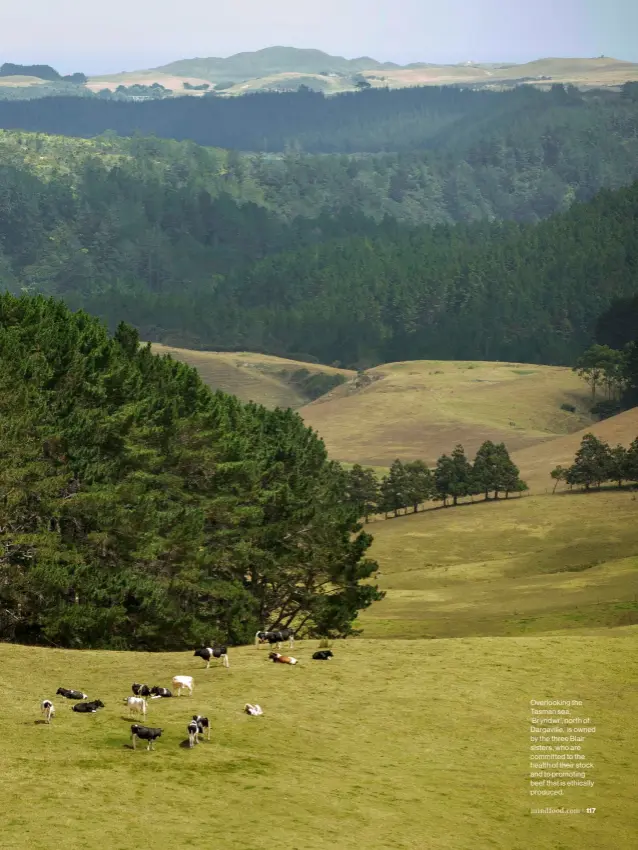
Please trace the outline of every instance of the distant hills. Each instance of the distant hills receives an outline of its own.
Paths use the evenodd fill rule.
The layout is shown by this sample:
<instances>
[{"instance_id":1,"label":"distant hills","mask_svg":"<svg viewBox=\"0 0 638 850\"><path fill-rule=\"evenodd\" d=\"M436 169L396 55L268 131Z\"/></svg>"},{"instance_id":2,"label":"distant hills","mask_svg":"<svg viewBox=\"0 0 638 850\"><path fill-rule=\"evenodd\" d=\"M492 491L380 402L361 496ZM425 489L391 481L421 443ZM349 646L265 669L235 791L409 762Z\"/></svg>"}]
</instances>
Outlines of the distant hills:
<instances>
[{"instance_id":1,"label":"distant hills","mask_svg":"<svg viewBox=\"0 0 638 850\"><path fill-rule=\"evenodd\" d=\"M565 83L583 87L618 86L638 79L638 64L601 56L596 58L546 58L519 65L510 63L466 63L439 65L423 62L402 66L392 62L382 62L370 57L347 58L331 55L319 50L274 46L251 52L242 52L226 58L217 57L182 59L156 68L92 77L87 85L89 89L115 88L119 85L149 85L157 82L176 93L200 95L209 87L224 95L232 95L258 91L298 89L301 85L327 93L347 91L361 86L398 88L407 86L464 84L468 86L500 89L522 84L547 87L554 83ZM203 86L200 90L192 89L196 85Z\"/></svg>"}]
</instances>

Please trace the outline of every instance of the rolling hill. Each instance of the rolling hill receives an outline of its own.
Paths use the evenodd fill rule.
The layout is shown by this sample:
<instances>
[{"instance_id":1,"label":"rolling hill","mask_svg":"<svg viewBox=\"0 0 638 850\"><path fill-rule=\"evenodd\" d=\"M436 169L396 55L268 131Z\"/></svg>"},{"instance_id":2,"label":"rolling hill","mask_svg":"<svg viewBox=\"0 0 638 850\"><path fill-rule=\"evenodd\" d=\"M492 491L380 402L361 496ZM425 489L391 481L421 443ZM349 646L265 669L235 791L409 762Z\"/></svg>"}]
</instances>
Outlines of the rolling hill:
<instances>
[{"instance_id":1,"label":"rolling hill","mask_svg":"<svg viewBox=\"0 0 638 850\"><path fill-rule=\"evenodd\" d=\"M379 587L387 593L386 598L361 615L359 624L366 638L447 638L547 634L574 630L590 632L638 623L638 530L635 521L637 499L632 492L608 490L589 494L564 493L469 504L450 509L440 508L371 525L374 541L371 553L380 565Z\"/></svg>"},{"instance_id":2,"label":"rolling hill","mask_svg":"<svg viewBox=\"0 0 638 850\"><path fill-rule=\"evenodd\" d=\"M157 82L178 93L202 94L184 91L183 80L195 85L207 82L222 87L220 94L233 95L256 91L296 89L301 85L328 93L355 90L357 80L365 79L370 86L394 88L429 85L467 85L497 88L506 88L516 84L543 86L559 83L587 87L619 86L628 81L638 80L638 64L608 57L586 58L544 58L521 64L477 63L470 62L445 65L422 62L401 65L365 57L350 59L330 55L320 50L275 46L252 52L242 52L226 58L211 57L178 60L156 68L91 77L88 88L114 88L118 85L147 84Z\"/></svg>"},{"instance_id":3,"label":"rolling hill","mask_svg":"<svg viewBox=\"0 0 638 850\"><path fill-rule=\"evenodd\" d=\"M553 489L553 483L548 474L558 465L568 466L572 463L583 436L587 433L591 433L612 446L620 444L626 447L638 436L638 408L634 408L618 415L586 427L581 431L553 439L540 445L532 446L516 451L513 455L513 459L520 469L522 476L529 486L532 492L542 492Z\"/></svg>"},{"instance_id":4,"label":"rolling hill","mask_svg":"<svg viewBox=\"0 0 638 850\"><path fill-rule=\"evenodd\" d=\"M152 351L157 354L170 354L173 358L196 368L204 382L214 389L219 389L237 396L243 402L253 401L269 408L282 407L299 408L308 403L308 396L293 378L301 370L306 370L310 373L329 376L342 375L345 379L352 378L355 373L342 369L247 352L232 353L196 351L152 343Z\"/></svg>"},{"instance_id":5,"label":"rolling hill","mask_svg":"<svg viewBox=\"0 0 638 850\"><path fill-rule=\"evenodd\" d=\"M552 442L554 437L587 430L594 419L589 413L588 388L569 368L498 362L414 361L388 364L368 370L361 379L353 371L259 354L195 351L152 343L155 353L169 353L175 358L196 367L207 385L268 406L289 406L298 410L304 421L320 434L334 460L386 468L396 458L407 460L421 458L433 464L438 456L461 442L471 456L483 440L504 441L511 451ZM346 382L309 403L290 380L299 369L344 377ZM561 403L576 406L575 414L561 409Z\"/></svg>"},{"instance_id":6,"label":"rolling hill","mask_svg":"<svg viewBox=\"0 0 638 850\"><path fill-rule=\"evenodd\" d=\"M332 457L338 460L386 467L396 458L408 461L418 457L432 464L441 453L449 451L460 441L471 456L485 439L504 441L511 450L521 449L582 428L593 420L588 411L586 386L569 368L495 362L412 361L385 365L368 370L370 383L356 390L351 383L338 388L329 395L301 408L300 414L323 438ZM560 408L565 403L576 407L577 413L570 413Z\"/></svg>"}]
</instances>

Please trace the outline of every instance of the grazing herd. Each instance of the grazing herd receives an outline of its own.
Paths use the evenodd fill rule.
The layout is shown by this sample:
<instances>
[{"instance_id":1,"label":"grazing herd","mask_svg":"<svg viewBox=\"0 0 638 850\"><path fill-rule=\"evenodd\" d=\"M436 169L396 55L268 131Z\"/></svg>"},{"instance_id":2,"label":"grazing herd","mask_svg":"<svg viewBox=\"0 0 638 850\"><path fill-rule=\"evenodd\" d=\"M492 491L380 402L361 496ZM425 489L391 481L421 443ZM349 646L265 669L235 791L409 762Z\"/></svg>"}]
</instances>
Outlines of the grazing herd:
<instances>
[{"instance_id":1,"label":"grazing herd","mask_svg":"<svg viewBox=\"0 0 638 850\"><path fill-rule=\"evenodd\" d=\"M191 697L194 691L194 680L192 676L177 675L172 678L173 692L167 688L139 683L132 683L133 696L126 697L123 701L127 708L129 715L139 715L145 721L148 709L148 699L170 698L174 694L179 698L184 690ZM77 713L96 713L98 709L104 708L104 703L99 699L88 701L88 695L79 690L68 689L60 687L55 694L75 702L71 709ZM256 633L255 646L266 643L279 649L281 643L288 641L290 648L294 648L294 630L288 628L276 630L264 630ZM209 742L211 738L211 727L208 717L195 714L187 726L189 748L193 748L205 736ZM131 727L132 748L136 749L136 740L147 741L147 751L153 750L155 741L162 736L163 729L134 723ZM230 668L227 646L198 648L193 655L206 661L206 670L210 667L211 659L220 659L225 668ZM45 724L50 724L55 715L55 708L51 700L45 698L40 705ZM298 663L296 658L273 651L267 657L275 663L294 665ZM263 715L263 709L257 704L245 703L244 712L254 717ZM313 660L328 660L333 657L332 651L323 649L316 652L312 655Z\"/></svg>"}]
</instances>

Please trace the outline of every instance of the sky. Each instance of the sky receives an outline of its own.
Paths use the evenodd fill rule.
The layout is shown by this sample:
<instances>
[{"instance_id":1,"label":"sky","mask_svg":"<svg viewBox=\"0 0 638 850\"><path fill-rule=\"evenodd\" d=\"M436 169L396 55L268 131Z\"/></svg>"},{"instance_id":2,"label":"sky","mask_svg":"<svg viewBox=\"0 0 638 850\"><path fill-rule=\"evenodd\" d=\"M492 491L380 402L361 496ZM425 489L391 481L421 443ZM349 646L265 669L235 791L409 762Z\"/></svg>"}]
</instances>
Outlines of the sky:
<instances>
[{"instance_id":1,"label":"sky","mask_svg":"<svg viewBox=\"0 0 638 850\"><path fill-rule=\"evenodd\" d=\"M603 55L638 62L638 0L184 0L113 0L98 3L93 0L25 0L21 3L0 0L0 62L51 64L62 73L78 71L95 74L154 67L182 58L221 56L277 45L312 48L349 58L369 56L381 61L449 63L472 61L522 62L545 57L587 57Z\"/></svg>"}]
</instances>

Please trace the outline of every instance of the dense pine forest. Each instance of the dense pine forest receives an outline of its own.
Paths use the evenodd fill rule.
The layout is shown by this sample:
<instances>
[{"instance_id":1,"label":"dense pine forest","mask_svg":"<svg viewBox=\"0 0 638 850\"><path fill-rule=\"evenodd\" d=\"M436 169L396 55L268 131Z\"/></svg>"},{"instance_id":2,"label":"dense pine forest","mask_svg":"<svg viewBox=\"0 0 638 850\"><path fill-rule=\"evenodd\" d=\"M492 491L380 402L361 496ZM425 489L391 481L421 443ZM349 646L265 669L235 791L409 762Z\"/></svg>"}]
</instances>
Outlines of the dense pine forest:
<instances>
[{"instance_id":1,"label":"dense pine forest","mask_svg":"<svg viewBox=\"0 0 638 850\"><path fill-rule=\"evenodd\" d=\"M167 140L105 136L91 141L15 132L0 133L0 281L5 289L58 296L105 319L113 331L122 318L136 325L144 339L194 347L259 350L357 366L418 357L496 359L569 364L594 340L596 319L618 298L636 295L638 186L606 192L539 222L542 210L514 195L522 214L481 215L470 207L476 184L459 188L459 171L447 176L455 187L445 204L445 182L435 191L440 207L412 189L398 191L411 158L397 153L370 157L314 156L291 152L279 157L251 156ZM557 206L557 196L545 207L548 214ZM585 189L570 185L572 199Z\"/></svg>"},{"instance_id":2,"label":"dense pine forest","mask_svg":"<svg viewBox=\"0 0 638 850\"><path fill-rule=\"evenodd\" d=\"M363 557L371 541L359 524L360 508L347 500L347 477L338 464L328 461L323 444L292 411L270 411L209 390L192 369L139 346L136 331L122 323L111 338L97 320L81 312L73 314L62 303L40 297L0 296L0 529L0 639L74 647L178 649L198 641L247 642L264 623L294 623L318 634L348 634L357 611L379 597L373 585L358 583L372 574L376 565Z\"/></svg>"}]
</instances>

